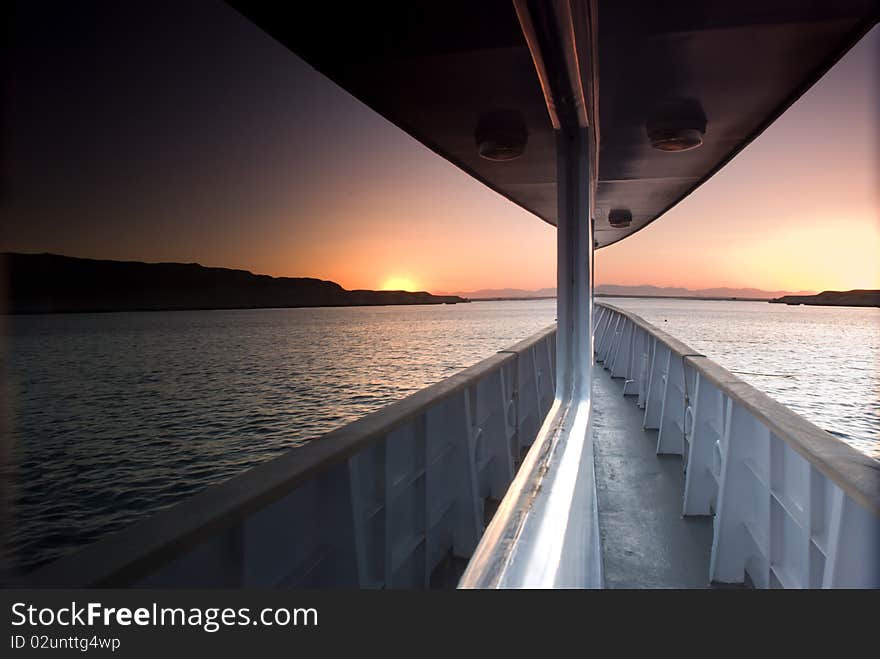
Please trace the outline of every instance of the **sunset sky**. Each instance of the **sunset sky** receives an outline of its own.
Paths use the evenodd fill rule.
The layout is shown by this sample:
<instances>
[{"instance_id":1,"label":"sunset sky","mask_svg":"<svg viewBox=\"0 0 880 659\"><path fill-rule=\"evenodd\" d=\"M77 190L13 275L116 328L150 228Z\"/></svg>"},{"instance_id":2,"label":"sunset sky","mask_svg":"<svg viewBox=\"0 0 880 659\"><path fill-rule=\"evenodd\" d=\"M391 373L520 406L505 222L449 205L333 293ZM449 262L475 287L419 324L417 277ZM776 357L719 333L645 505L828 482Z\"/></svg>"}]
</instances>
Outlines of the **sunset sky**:
<instances>
[{"instance_id":1,"label":"sunset sky","mask_svg":"<svg viewBox=\"0 0 880 659\"><path fill-rule=\"evenodd\" d=\"M351 288L409 287L436 291L462 291L506 287L532 289L555 285L555 229L482 186L361 105L225 5L208 3L198 8L108 3L94 11L101 21L71 6L68 15L22 15L16 28L6 126L0 250L133 260L196 262L274 275L321 277ZM724 286L795 290L880 288L880 216L877 112L880 98L880 30L876 28L794 107L720 173L664 217L636 235L597 253L596 283L643 284L697 288Z\"/></svg>"}]
</instances>

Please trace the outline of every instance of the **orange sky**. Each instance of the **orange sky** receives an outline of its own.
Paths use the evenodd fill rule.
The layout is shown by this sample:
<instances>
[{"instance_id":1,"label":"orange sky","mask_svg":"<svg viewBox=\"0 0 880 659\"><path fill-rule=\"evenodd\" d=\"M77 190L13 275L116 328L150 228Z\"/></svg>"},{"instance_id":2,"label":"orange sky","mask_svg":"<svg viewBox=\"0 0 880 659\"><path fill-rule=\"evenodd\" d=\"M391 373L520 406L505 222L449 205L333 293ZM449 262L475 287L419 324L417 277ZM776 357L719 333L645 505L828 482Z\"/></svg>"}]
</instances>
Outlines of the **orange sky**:
<instances>
[{"instance_id":1,"label":"orange sky","mask_svg":"<svg viewBox=\"0 0 880 659\"><path fill-rule=\"evenodd\" d=\"M880 218L878 214L877 103L879 34L876 28L839 65L726 168L663 218L634 236L596 253L596 283L641 284L703 288L722 286L791 290L880 288ZM532 289L555 285L555 230L493 193L413 142L411 161L384 162L385 185L377 185L373 174L366 185L353 184L346 198L317 203L313 212L324 218L303 237L309 247L265 256L274 273L318 274L351 287L397 287L407 280L414 287L442 291L461 291L501 287Z\"/></svg>"},{"instance_id":2,"label":"orange sky","mask_svg":"<svg viewBox=\"0 0 880 659\"><path fill-rule=\"evenodd\" d=\"M877 163L880 146L877 124L880 75L880 32L876 26L849 54L759 138L715 176L665 216L632 237L597 252L596 277L599 283L672 285L696 288L723 286L794 290L880 288L880 168Z\"/></svg>"},{"instance_id":3,"label":"orange sky","mask_svg":"<svg viewBox=\"0 0 880 659\"><path fill-rule=\"evenodd\" d=\"M10 117L9 194L3 199L0 250L131 260L194 262L279 276L308 276L334 280L348 288L403 287L447 292L497 288L534 289L555 286L555 229L475 181L354 100L226 5L196 7L189 26L178 15L134 20L121 12L116 30L83 33L59 27L18 40L16 63L41 62L49 47L60 51L52 66L15 70L15 100ZM877 113L880 75L880 28L875 28L824 79L721 172L664 217L637 234L596 254L596 282L702 288L724 286L795 290L880 288L880 222ZM160 44L175 57L158 57L156 43ZM201 41L191 42L196 25Z\"/></svg>"}]
</instances>

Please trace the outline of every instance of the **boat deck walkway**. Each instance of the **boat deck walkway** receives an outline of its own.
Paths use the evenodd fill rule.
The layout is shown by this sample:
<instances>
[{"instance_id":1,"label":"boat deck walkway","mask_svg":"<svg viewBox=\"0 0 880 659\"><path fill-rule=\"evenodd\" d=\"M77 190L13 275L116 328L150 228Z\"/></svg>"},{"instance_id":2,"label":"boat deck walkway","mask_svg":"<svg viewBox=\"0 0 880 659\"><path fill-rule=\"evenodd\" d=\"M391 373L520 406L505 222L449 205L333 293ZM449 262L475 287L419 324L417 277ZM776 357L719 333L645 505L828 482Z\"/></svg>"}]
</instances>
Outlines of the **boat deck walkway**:
<instances>
[{"instance_id":1,"label":"boat deck walkway","mask_svg":"<svg viewBox=\"0 0 880 659\"><path fill-rule=\"evenodd\" d=\"M613 377L599 364L595 364L593 380L593 425L599 523L604 559L605 588L709 588L709 567L712 539L712 519L708 517L682 517L682 501L684 477L681 457L677 456L660 456L656 454L657 431L642 429L643 413L632 397L622 395L623 379Z\"/></svg>"},{"instance_id":2,"label":"boat deck walkway","mask_svg":"<svg viewBox=\"0 0 880 659\"><path fill-rule=\"evenodd\" d=\"M600 534L603 552L605 588L665 588L680 589L709 587L709 565L713 531L711 517L682 517L682 498L684 487L683 463L680 456L656 454L657 431L642 429L644 412L636 406L634 397L622 395L623 379L613 377L597 362L593 371L592 430L593 434ZM467 560L450 558L432 574L432 588L454 588L467 564ZM486 500L486 522L490 520L498 502Z\"/></svg>"}]
</instances>

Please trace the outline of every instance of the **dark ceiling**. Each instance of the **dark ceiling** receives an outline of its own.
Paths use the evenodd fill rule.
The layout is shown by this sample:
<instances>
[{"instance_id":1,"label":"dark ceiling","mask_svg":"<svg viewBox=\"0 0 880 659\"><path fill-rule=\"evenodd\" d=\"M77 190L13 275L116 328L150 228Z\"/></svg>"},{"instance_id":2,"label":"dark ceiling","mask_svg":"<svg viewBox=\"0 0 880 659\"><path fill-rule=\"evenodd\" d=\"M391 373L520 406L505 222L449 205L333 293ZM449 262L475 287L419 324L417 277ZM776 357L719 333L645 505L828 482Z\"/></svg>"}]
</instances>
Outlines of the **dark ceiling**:
<instances>
[{"instance_id":1,"label":"dark ceiling","mask_svg":"<svg viewBox=\"0 0 880 659\"><path fill-rule=\"evenodd\" d=\"M641 2L634 0L598 0L599 115L600 144L595 236L599 247L614 243L658 218L721 167L769 125L857 41L878 20L876 0L792 0ZM554 134L533 63L510 0L471 1L449 0L421 5L388 3L310 4L308 15L285 3L232 3L239 11L347 91L443 157L514 202L554 225L556 220L556 163ZM507 162L495 162L479 157L474 133L481 116L496 110L518 110L529 132L523 156ZM645 124L681 107L701 109L706 121L703 147L671 154L651 148ZM607 223L610 209L628 209L633 217L629 228L614 229Z\"/></svg>"}]
</instances>

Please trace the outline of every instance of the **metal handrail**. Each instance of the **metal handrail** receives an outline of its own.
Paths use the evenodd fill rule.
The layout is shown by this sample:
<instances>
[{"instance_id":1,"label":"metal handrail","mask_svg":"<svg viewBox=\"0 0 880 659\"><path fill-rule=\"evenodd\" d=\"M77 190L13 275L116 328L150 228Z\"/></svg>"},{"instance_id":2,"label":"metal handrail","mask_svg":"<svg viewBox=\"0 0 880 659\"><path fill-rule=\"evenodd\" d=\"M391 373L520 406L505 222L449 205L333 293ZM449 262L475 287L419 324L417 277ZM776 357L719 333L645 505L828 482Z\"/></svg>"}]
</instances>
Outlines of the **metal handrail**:
<instances>
[{"instance_id":1,"label":"metal handrail","mask_svg":"<svg viewBox=\"0 0 880 659\"><path fill-rule=\"evenodd\" d=\"M559 329L557 340L557 377L555 400L523 464L495 514L459 583L459 588L600 588L603 581L591 424L593 353L591 271L592 264L590 158L595 151L591 136L584 130L565 129L556 133L560 175L557 187L559 207L557 234L557 310Z\"/></svg>"},{"instance_id":2,"label":"metal handrail","mask_svg":"<svg viewBox=\"0 0 880 659\"><path fill-rule=\"evenodd\" d=\"M880 517L880 462L860 452L839 438L827 432L738 377L707 357L695 356L697 351L631 312L610 304L596 301L596 306L607 308L626 317L634 324L661 342L678 357L687 357L687 363L732 399L750 411L752 415L861 505Z\"/></svg>"}]
</instances>

